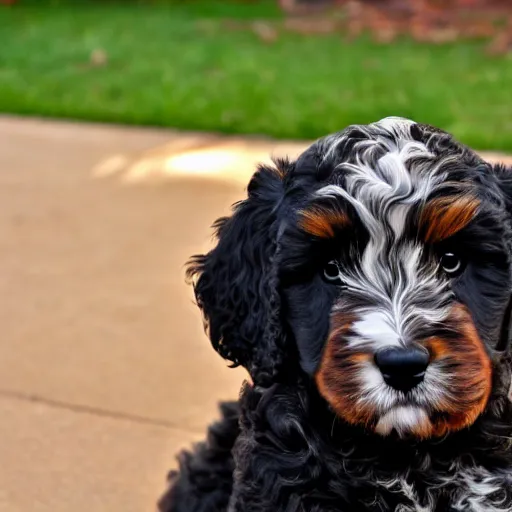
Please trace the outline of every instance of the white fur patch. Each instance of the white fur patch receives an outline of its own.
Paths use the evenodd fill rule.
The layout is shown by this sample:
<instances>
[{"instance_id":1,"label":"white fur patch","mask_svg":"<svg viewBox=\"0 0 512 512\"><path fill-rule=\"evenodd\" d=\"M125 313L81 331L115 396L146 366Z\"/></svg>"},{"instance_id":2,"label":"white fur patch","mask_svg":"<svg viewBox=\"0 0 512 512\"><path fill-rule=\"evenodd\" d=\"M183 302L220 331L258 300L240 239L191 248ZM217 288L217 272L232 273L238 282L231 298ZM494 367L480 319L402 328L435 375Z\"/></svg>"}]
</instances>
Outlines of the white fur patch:
<instances>
[{"instance_id":1,"label":"white fur patch","mask_svg":"<svg viewBox=\"0 0 512 512\"><path fill-rule=\"evenodd\" d=\"M378 311L370 311L362 315L361 319L355 322L352 327L356 336L349 338L349 347L354 348L360 345L369 343L375 351L387 347L396 347L401 346L399 335L396 329L392 326L390 317L382 312Z\"/></svg>"},{"instance_id":2,"label":"white fur patch","mask_svg":"<svg viewBox=\"0 0 512 512\"><path fill-rule=\"evenodd\" d=\"M376 409L377 414L385 413L395 406L397 402L397 392L386 384L380 371L372 362L367 362L362 367L359 374L361 390L358 397L356 397L358 403L362 406L369 406Z\"/></svg>"},{"instance_id":3,"label":"white fur patch","mask_svg":"<svg viewBox=\"0 0 512 512\"><path fill-rule=\"evenodd\" d=\"M375 430L380 435L385 436L389 435L394 429L400 435L404 435L418 430L422 430L431 423L428 416L424 409L413 406L400 406L392 409L380 418Z\"/></svg>"},{"instance_id":4,"label":"white fur patch","mask_svg":"<svg viewBox=\"0 0 512 512\"><path fill-rule=\"evenodd\" d=\"M390 131L394 131L398 134L402 131L408 130L415 122L409 119L396 116L389 116L382 119L373 124L378 125Z\"/></svg>"},{"instance_id":5,"label":"white fur patch","mask_svg":"<svg viewBox=\"0 0 512 512\"><path fill-rule=\"evenodd\" d=\"M461 484L461 492L459 497L453 502L453 509L459 512L511 512L510 506L506 503L509 490L512 484L512 477L509 475L494 475L484 468L475 467L461 471L457 477Z\"/></svg>"}]
</instances>

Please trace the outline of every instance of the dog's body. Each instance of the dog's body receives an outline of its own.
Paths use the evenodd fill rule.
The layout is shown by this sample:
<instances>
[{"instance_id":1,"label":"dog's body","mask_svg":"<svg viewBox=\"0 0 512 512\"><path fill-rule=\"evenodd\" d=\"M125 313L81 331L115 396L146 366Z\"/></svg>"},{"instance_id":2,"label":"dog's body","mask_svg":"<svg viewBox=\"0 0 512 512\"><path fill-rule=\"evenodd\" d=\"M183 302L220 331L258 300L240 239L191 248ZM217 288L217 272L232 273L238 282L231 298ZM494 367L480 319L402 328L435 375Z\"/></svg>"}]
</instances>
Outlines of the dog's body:
<instances>
[{"instance_id":1,"label":"dog's body","mask_svg":"<svg viewBox=\"0 0 512 512\"><path fill-rule=\"evenodd\" d=\"M444 132L403 119L389 118L372 125L352 127L317 142L295 162L276 162L276 168L261 167L249 184L249 198L237 206L233 216L218 223L219 244L213 251L192 261L191 274L197 274L196 296L206 318L213 346L225 358L248 369L255 384L245 386L238 403L224 405L222 420L211 428L207 440L192 453L181 454L179 472L172 473L170 489L159 505L164 512L463 512L512 512L512 407L510 392L512 362L509 351L512 281L512 173L505 168L488 164Z\"/></svg>"}]
</instances>

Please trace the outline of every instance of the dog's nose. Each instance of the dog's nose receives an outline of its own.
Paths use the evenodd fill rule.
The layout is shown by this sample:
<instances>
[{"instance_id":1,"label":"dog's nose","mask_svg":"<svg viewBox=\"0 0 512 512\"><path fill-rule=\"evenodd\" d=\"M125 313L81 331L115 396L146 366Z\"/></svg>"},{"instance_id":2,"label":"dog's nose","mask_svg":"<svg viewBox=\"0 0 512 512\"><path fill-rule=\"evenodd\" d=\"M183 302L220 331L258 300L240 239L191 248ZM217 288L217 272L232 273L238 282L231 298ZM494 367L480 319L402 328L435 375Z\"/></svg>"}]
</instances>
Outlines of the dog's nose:
<instances>
[{"instance_id":1,"label":"dog's nose","mask_svg":"<svg viewBox=\"0 0 512 512\"><path fill-rule=\"evenodd\" d=\"M418 347L411 347L409 348L394 348L384 349L376 353L375 358L375 362L382 374L386 383L390 386L396 389L407 393L422 381L429 363L430 357L428 352Z\"/></svg>"}]
</instances>

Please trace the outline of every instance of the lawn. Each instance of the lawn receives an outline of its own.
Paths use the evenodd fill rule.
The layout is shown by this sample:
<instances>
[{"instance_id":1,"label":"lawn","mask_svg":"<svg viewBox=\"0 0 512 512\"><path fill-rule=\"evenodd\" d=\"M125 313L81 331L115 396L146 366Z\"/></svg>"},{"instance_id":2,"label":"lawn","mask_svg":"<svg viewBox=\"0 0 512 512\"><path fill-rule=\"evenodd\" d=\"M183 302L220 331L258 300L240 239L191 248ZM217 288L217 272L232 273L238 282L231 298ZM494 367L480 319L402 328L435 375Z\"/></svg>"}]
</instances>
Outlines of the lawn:
<instances>
[{"instance_id":1,"label":"lawn","mask_svg":"<svg viewBox=\"0 0 512 512\"><path fill-rule=\"evenodd\" d=\"M272 2L246 5L212 0L145 4L125 2L21 0L15 7L0 7L0 112L136 124L167 126L185 129L261 134L284 138L313 138L341 128L350 123L364 123L389 115L400 115L444 127L478 149L512 150L512 56L488 57L483 41L434 46L404 40L388 45L379 45L365 37L349 43L338 34L306 36L283 31L272 41L240 26L253 19L279 21L279 14Z\"/></svg>"}]
</instances>

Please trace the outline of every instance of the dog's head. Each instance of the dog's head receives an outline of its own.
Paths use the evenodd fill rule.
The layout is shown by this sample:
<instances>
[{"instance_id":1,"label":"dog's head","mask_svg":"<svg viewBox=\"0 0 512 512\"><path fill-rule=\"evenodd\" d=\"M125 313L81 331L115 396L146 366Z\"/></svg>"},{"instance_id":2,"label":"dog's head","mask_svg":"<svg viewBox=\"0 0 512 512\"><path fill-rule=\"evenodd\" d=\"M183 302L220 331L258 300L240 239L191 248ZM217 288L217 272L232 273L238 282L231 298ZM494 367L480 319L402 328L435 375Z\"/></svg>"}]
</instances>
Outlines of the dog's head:
<instances>
[{"instance_id":1,"label":"dog's head","mask_svg":"<svg viewBox=\"0 0 512 512\"><path fill-rule=\"evenodd\" d=\"M318 141L294 162L278 161L274 167L260 167L249 184L248 198L237 205L232 216L217 222L218 244L208 255L194 258L188 271L197 277L195 288L199 306L203 309L212 343L222 356L247 368L256 384L265 385L298 371L309 376L336 414L348 422L386 436L394 431L403 436L436 437L472 425L487 407L500 357L508 350L512 281L510 264L512 237L511 221L512 171L488 164L445 132L404 119L389 118L367 126L354 126Z\"/></svg>"}]
</instances>

